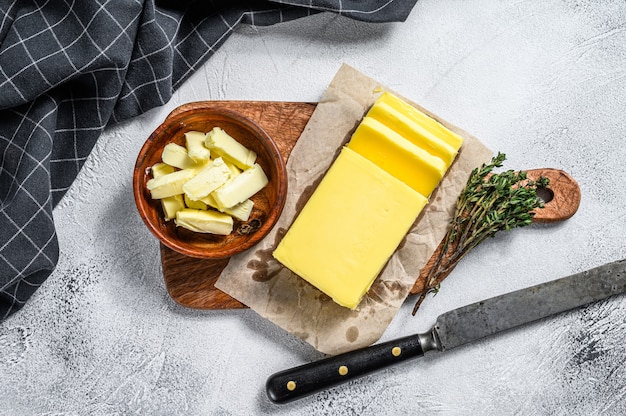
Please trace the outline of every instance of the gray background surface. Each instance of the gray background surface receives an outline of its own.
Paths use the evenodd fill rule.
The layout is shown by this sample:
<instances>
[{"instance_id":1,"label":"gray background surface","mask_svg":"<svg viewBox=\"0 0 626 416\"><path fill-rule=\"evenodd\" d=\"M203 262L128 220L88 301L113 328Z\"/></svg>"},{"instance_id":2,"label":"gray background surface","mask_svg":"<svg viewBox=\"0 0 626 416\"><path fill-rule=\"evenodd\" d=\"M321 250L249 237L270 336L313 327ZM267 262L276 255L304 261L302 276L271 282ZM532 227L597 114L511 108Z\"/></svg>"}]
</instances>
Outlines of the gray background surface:
<instances>
[{"instance_id":1,"label":"gray background surface","mask_svg":"<svg viewBox=\"0 0 626 416\"><path fill-rule=\"evenodd\" d=\"M468 346L390 369L330 391L278 408L264 397L265 378L274 372L320 358L322 354L250 311L199 311L182 308L170 299L164 286L157 243L137 215L131 188L133 163L144 140L174 107L191 101L227 99L317 101L343 61L480 138L492 150L507 153L505 167L515 169L550 167L566 170L579 182L583 198L578 213L565 223L533 226L497 236L470 253L448 278L437 296L426 300L416 317L411 316L412 300L407 301L383 336L385 340L429 329L438 314L464 304L562 276L626 257L625 125L626 95L626 4L622 1L485 1L420 0L406 23L371 26L327 13L269 28L241 27L175 95L168 105L106 130L70 191L54 212L62 253L56 271L23 309L0 325L0 415L174 415L326 414L331 415L432 414L453 415L552 414L575 415L626 415L626 296L618 297Z\"/></svg>"}]
</instances>

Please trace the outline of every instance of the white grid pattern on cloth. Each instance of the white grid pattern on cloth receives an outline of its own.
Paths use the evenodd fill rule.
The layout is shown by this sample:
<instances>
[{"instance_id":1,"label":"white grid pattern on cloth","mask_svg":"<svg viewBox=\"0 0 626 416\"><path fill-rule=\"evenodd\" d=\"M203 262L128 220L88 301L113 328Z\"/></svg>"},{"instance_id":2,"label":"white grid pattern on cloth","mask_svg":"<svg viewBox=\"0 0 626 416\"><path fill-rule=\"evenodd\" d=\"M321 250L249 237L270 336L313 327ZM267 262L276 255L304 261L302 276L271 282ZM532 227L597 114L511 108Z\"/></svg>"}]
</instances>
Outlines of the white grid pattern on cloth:
<instances>
[{"instance_id":1,"label":"white grid pattern on cloth","mask_svg":"<svg viewBox=\"0 0 626 416\"><path fill-rule=\"evenodd\" d=\"M350 17L354 19L372 22L404 21L417 1L391 0L275 0L272 2L294 6L305 6L313 10L332 12Z\"/></svg>"},{"instance_id":2,"label":"white grid pattern on cloth","mask_svg":"<svg viewBox=\"0 0 626 416\"><path fill-rule=\"evenodd\" d=\"M21 307L53 270L58 260L59 251L52 211L71 185L104 128L109 124L133 117L168 101L174 91L218 49L240 23L265 26L299 18L323 11L332 11L352 18L374 22L404 21L417 0L331 0L251 1L208 0L180 2L164 0L157 5L154 0L114 1L42 0L30 2L2 0L0 7L0 321Z\"/></svg>"}]
</instances>

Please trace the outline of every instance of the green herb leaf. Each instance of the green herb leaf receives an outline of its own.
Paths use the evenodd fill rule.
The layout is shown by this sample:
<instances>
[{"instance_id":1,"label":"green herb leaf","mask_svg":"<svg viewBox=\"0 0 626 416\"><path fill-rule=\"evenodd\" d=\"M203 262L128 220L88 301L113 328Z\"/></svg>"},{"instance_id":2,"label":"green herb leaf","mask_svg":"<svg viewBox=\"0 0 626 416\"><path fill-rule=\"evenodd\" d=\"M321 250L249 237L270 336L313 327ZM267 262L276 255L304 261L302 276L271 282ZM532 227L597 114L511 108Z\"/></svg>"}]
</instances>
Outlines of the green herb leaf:
<instances>
[{"instance_id":1,"label":"green herb leaf","mask_svg":"<svg viewBox=\"0 0 626 416\"><path fill-rule=\"evenodd\" d=\"M487 239L493 237L497 232L530 225L534 214L534 209L543 207L543 203L536 193L537 188L546 188L549 184L549 178L541 177L536 181L528 180L526 172L509 170L499 173L493 173L493 169L501 167L506 158L505 154L499 152L489 163L473 170L457 201L455 213L450 223L450 227L442 242L442 248L426 279L425 287L413 310L414 315L427 294L439 290L440 283L469 251Z\"/></svg>"}]
</instances>

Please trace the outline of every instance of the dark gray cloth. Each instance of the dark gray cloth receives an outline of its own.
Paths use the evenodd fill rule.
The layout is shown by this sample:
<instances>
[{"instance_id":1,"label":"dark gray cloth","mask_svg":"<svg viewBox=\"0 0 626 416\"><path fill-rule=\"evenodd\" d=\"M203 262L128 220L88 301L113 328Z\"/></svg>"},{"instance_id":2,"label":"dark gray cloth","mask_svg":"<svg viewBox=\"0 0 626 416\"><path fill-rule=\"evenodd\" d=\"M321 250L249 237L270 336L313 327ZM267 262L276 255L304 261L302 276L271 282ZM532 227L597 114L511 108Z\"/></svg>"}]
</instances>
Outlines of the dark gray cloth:
<instances>
[{"instance_id":1,"label":"dark gray cloth","mask_svg":"<svg viewBox=\"0 0 626 416\"><path fill-rule=\"evenodd\" d=\"M355 19L372 22L404 21L417 0L375 0L209 1L100 0L62 1L0 1L0 321L21 307L53 271L58 261L59 251L52 211L71 185L100 135L106 126L135 116L167 102L175 90L219 48L238 24L271 25L325 11L335 12Z\"/></svg>"}]
</instances>

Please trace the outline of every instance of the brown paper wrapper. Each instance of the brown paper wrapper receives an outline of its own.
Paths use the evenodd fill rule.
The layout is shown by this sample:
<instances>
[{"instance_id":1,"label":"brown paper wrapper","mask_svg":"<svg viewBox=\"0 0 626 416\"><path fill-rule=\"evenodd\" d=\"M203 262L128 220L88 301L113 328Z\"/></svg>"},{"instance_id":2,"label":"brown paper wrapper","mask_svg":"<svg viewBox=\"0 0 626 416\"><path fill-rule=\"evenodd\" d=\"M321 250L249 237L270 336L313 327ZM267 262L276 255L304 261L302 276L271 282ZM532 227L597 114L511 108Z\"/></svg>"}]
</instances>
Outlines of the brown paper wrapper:
<instances>
[{"instance_id":1,"label":"brown paper wrapper","mask_svg":"<svg viewBox=\"0 0 626 416\"><path fill-rule=\"evenodd\" d=\"M370 345L379 339L407 297L419 274L445 235L457 199L473 169L490 160L492 153L475 138L415 104L411 103L463 137L464 143L455 161L407 235L356 309L351 310L334 303L330 298L277 262L272 256L272 252L321 179L369 108L386 88L347 65L343 65L329 85L301 136L293 149L288 161L289 193L283 213L271 233L253 249L232 258L215 286L290 333L309 343L316 349L327 354L336 354Z\"/></svg>"}]
</instances>

